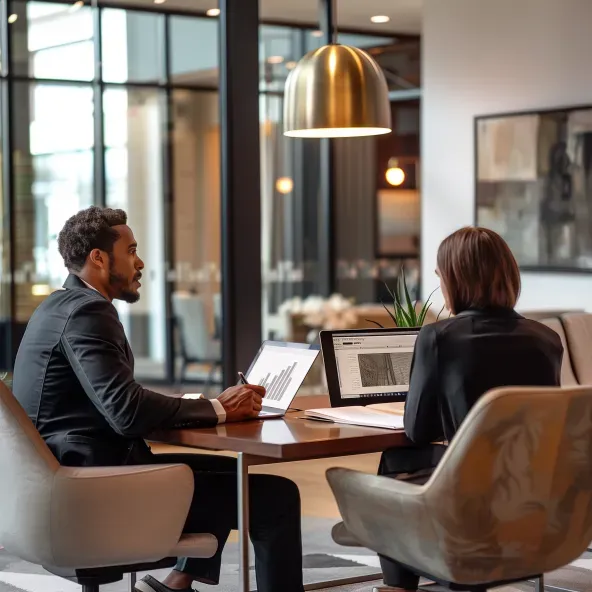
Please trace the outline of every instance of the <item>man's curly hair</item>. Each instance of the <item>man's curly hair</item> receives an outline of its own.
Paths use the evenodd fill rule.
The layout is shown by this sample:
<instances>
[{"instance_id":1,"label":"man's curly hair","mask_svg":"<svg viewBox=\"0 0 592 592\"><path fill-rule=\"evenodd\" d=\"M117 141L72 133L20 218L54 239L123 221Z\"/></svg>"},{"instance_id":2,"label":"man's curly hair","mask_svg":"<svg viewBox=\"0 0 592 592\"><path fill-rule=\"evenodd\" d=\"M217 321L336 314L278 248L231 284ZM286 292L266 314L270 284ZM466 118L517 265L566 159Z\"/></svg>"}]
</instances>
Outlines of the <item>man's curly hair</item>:
<instances>
[{"instance_id":1,"label":"man's curly hair","mask_svg":"<svg viewBox=\"0 0 592 592\"><path fill-rule=\"evenodd\" d=\"M88 256L92 250L98 248L110 254L112 253L113 245L120 235L111 227L127 224L127 213L120 209L102 208L95 206L91 206L68 219L58 236L58 248L67 269L71 271L80 271L85 264Z\"/></svg>"}]
</instances>

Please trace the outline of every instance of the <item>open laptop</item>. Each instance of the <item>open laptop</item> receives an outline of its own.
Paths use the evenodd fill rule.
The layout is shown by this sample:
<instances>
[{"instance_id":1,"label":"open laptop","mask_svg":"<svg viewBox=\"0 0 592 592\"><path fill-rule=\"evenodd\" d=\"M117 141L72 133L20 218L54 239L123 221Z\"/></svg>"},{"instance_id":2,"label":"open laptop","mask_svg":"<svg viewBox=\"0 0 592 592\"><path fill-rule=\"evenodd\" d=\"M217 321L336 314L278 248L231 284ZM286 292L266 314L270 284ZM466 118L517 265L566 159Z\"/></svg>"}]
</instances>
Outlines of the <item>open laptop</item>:
<instances>
[{"instance_id":1,"label":"open laptop","mask_svg":"<svg viewBox=\"0 0 592 592\"><path fill-rule=\"evenodd\" d=\"M339 407L404 401L409 389L411 363L418 331L417 329L395 328L391 329L374 329L321 331L321 344L331 403L331 407Z\"/></svg>"},{"instance_id":2,"label":"open laptop","mask_svg":"<svg viewBox=\"0 0 592 592\"><path fill-rule=\"evenodd\" d=\"M319 345L269 341L265 341L262 345L245 376L248 383L266 387L266 393L262 403L262 409L258 415L259 419L276 418L284 416L316 359L320 350Z\"/></svg>"}]
</instances>

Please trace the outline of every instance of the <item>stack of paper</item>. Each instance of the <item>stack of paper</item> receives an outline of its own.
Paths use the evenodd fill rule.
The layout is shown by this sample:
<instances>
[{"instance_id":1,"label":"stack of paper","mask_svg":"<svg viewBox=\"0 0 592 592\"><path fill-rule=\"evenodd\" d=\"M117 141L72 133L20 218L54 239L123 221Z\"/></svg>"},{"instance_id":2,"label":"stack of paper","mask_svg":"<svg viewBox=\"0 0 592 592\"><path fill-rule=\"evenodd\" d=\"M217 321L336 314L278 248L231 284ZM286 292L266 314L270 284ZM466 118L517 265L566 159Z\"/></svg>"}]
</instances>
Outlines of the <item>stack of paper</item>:
<instances>
[{"instance_id":1,"label":"stack of paper","mask_svg":"<svg viewBox=\"0 0 592 592\"><path fill-rule=\"evenodd\" d=\"M354 406L350 407L314 409L305 411L305 417L312 419L316 419L338 423L390 429L403 429L403 418L399 411L395 412L391 411L377 410L373 409L374 406L365 407L363 406Z\"/></svg>"}]
</instances>

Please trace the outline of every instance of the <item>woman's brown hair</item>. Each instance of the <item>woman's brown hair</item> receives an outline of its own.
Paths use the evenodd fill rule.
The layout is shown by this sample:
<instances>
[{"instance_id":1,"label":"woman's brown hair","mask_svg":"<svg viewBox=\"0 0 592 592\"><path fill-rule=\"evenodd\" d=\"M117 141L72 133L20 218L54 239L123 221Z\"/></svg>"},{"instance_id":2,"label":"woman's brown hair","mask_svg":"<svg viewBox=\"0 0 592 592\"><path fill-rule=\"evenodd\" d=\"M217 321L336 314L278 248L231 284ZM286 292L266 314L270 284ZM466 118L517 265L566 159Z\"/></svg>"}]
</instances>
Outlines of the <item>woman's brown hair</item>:
<instances>
[{"instance_id":1,"label":"woman's brown hair","mask_svg":"<svg viewBox=\"0 0 592 592\"><path fill-rule=\"evenodd\" d=\"M500 235L491 230L479 227L465 227L448 236L440 245L437 257L438 270L446 291L452 313L457 314L470 308L482 309L491 308L514 308L520 293L521 286L519 268L509 247Z\"/></svg>"}]
</instances>

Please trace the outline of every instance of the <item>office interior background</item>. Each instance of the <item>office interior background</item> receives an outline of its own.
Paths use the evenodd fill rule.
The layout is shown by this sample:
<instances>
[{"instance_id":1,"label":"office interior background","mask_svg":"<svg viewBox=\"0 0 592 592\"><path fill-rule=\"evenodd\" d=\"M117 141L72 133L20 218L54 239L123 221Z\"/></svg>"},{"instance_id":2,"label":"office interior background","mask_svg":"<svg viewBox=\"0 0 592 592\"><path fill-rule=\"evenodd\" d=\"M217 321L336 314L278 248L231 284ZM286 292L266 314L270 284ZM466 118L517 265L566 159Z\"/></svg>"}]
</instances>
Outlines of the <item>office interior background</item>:
<instances>
[{"instance_id":1,"label":"office interior background","mask_svg":"<svg viewBox=\"0 0 592 592\"><path fill-rule=\"evenodd\" d=\"M3 345L0 369L9 372L23 331L36 306L63 282L67 273L57 250L57 234L68 216L92 204L125 208L146 266L140 303L115 303L135 354L137 379L155 382L202 381L233 382L228 373L239 360L220 343L225 339L305 339L324 325L348 323L349 306L376 311L386 296L384 282L393 285L403 269L413 298L422 300L436 288L435 255L439 241L452 231L475 220L474 153L474 119L476 115L587 104L592 94L586 70L591 41L592 4L577 1L531 0L474 3L469 0L338 1L337 8L338 41L369 50L383 69L389 85L394 133L384 137L333 140L329 160L322 140L296 140L282 136L283 87L288 73L305 53L324 44L317 1L263 0L253 10L259 23L244 21L245 34L258 39L258 135L240 144L240 134L224 133L225 113L240 114L252 91L222 85L243 67L220 34L218 5L209 0L139 0L100 2L2 0L0 124L2 154L0 336ZM521 308L589 309L592 281L586 273L524 272ZM236 173L257 167L259 191L245 191L245 203L240 202L242 178ZM243 244L239 271L223 265L222 249ZM258 225L242 224L241 211L257 211ZM245 317L253 318L258 330L248 336L241 334ZM235 201L225 202L222 195L230 178ZM388 22L371 22L372 15L389 15ZM196 361L181 376L184 358ZM438 309L443 300L438 291L432 296ZM225 354L234 356L231 364L221 365Z\"/></svg>"},{"instance_id":2,"label":"office interior background","mask_svg":"<svg viewBox=\"0 0 592 592\"><path fill-rule=\"evenodd\" d=\"M178 372L182 330L195 334L198 357L213 362L221 357L221 196L218 17L209 2L168 2L102 3L97 7L82 3L15 0L4 4L2 91L3 172L3 210L1 310L4 342L2 368L9 370L23 329L37 305L63 282L67 273L57 249L57 235L66 219L80 209L95 204L126 209L146 267L141 301L136 304L115 303L135 353L138 378L172 381ZM400 134L388 138L340 142L334 159L332 187L322 185L319 140L291 140L282 136L283 88L288 72L305 53L324 44L312 2L308 23L263 19L259 26L259 87L261 252L249 264L253 268L261 265L262 287L260 300L263 337L286 337L279 307L292 297L327 296L334 291L358 302L377 301L380 278L393 278L403 262L413 271L409 281L418 283L419 198L415 182L398 197L383 178L391 152L415 165L419 148L419 36L399 33L367 22L364 28L340 27L339 41L371 51L389 75L395 119L400 121ZM380 207L391 208L398 198L405 206L409 235L398 245L381 239ZM196 313L170 327L175 296L186 292L200 300ZM331 190L336 215L331 228L319 209ZM250 241L251 228L241 228L238 240ZM332 260L321 260L330 242ZM252 158L246 148L242 158Z\"/></svg>"}]
</instances>

